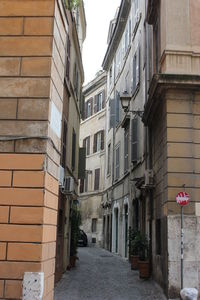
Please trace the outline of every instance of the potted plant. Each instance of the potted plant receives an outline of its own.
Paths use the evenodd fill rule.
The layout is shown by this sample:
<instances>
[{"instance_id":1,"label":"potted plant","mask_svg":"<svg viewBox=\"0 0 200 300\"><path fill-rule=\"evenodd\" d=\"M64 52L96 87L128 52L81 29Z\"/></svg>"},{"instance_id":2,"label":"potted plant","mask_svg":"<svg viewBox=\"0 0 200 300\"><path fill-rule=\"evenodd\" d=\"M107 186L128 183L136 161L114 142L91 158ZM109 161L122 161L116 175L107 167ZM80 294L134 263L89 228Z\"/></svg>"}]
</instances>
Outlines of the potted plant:
<instances>
[{"instance_id":1,"label":"potted plant","mask_svg":"<svg viewBox=\"0 0 200 300\"><path fill-rule=\"evenodd\" d=\"M73 205L71 213L71 235L70 252L70 267L75 267L76 260L78 259L77 257L77 253L78 241L80 232L81 218L80 212L77 207L76 205Z\"/></svg>"},{"instance_id":2,"label":"potted plant","mask_svg":"<svg viewBox=\"0 0 200 300\"><path fill-rule=\"evenodd\" d=\"M138 236L139 242L138 240L139 248L139 260L138 264L139 268L139 272L140 278L149 278L150 276L149 258L149 245L147 235L143 234L141 234Z\"/></svg>"},{"instance_id":3,"label":"potted plant","mask_svg":"<svg viewBox=\"0 0 200 300\"><path fill-rule=\"evenodd\" d=\"M133 270L137 270L138 269L139 253L139 245L140 247L139 240L139 236L140 232L134 229L130 229L129 232L129 253L131 265L131 269Z\"/></svg>"}]
</instances>

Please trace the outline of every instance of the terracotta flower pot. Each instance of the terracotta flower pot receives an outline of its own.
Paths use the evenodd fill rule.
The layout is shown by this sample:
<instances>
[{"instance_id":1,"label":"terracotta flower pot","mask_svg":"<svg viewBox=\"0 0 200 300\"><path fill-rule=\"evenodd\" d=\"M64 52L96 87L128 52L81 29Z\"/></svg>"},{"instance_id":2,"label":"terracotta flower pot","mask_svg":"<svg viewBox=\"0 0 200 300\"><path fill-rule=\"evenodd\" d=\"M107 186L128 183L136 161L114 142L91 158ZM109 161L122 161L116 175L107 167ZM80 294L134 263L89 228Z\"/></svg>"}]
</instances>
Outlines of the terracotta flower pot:
<instances>
[{"instance_id":1,"label":"terracotta flower pot","mask_svg":"<svg viewBox=\"0 0 200 300\"><path fill-rule=\"evenodd\" d=\"M130 259L131 263L131 269L134 270L138 270L138 266L139 256L137 255L131 255Z\"/></svg>"},{"instance_id":2,"label":"terracotta flower pot","mask_svg":"<svg viewBox=\"0 0 200 300\"><path fill-rule=\"evenodd\" d=\"M140 261L140 259L138 263L139 267L139 272L140 278L145 279L149 278L150 276L150 268L149 261Z\"/></svg>"}]
</instances>

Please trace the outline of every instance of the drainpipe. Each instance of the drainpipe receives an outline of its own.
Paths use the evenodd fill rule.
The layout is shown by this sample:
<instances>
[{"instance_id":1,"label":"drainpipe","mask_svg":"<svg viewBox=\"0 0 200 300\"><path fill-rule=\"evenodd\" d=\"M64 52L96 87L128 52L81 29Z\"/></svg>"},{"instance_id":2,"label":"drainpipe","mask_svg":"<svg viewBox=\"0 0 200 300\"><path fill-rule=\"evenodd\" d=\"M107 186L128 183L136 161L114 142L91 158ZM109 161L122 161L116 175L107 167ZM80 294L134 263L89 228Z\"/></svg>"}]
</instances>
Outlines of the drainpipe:
<instances>
[{"instance_id":1,"label":"drainpipe","mask_svg":"<svg viewBox=\"0 0 200 300\"><path fill-rule=\"evenodd\" d=\"M145 103L147 103L148 99L148 90L150 78L149 77L149 67L150 63L149 50L149 34L147 22L145 19L145 36L146 34L145 41L145 56L146 60L145 77ZM152 169L153 165L152 164L152 133L150 128L146 126L145 131L145 168L148 169L148 168ZM150 269L151 273L153 268L152 255L152 230L153 210L153 192L150 188L149 193L150 211L149 232L150 243L149 248ZM145 1L145 17L146 19L148 1L146 0Z\"/></svg>"}]
</instances>

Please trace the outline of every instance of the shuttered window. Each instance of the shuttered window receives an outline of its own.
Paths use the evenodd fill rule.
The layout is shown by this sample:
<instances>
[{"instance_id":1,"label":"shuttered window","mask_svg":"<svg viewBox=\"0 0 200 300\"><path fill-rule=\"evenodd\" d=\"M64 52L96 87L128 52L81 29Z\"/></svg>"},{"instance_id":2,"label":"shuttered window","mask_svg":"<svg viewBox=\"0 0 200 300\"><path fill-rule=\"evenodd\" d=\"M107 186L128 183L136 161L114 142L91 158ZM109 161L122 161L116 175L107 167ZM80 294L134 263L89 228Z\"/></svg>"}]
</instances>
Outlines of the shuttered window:
<instances>
[{"instance_id":1,"label":"shuttered window","mask_svg":"<svg viewBox=\"0 0 200 300\"><path fill-rule=\"evenodd\" d=\"M95 153L101 150L104 150L104 132L103 130L98 132L94 135L93 149L93 153Z\"/></svg>"},{"instance_id":2,"label":"shuttered window","mask_svg":"<svg viewBox=\"0 0 200 300\"><path fill-rule=\"evenodd\" d=\"M119 179L120 175L120 145L118 145L115 152L115 178L116 180Z\"/></svg>"},{"instance_id":3,"label":"shuttered window","mask_svg":"<svg viewBox=\"0 0 200 300\"><path fill-rule=\"evenodd\" d=\"M70 72L70 56L71 44L70 39L68 33L67 36L67 48L66 63L66 74L67 80L69 80Z\"/></svg>"},{"instance_id":4,"label":"shuttered window","mask_svg":"<svg viewBox=\"0 0 200 300\"><path fill-rule=\"evenodd\" d=\"M110 129L115 127L115 101L114 99L110 99L109 103L110 109L110 115L109 113L110 117Z\"/></svg>"},{"instance_id":5,"label":"shuttered window","mask_svg":"<svg viewBox=\"0 0 200 300\"><path fill-rule=\"evenodd\" d=\"M90 155L90 136L86 137L83 141L83 146L86 150L86 155Z\"/></svg>"},{"instance_id":6,"label":"shuttered window","mask_svg":"<svg viewBox=\"0 0 200 300\"><path fill-rule=\"evenodd\" d=\"M117 90L116 92L115 103L115 126L117 126L120 121L120 94Z\"/></svg>"},{"instance_id":7,"label":"shuttered window","mask_svg":"<svg viewBox=\"0 0 200 300\"><path fill-rule=\"evenodd\" d=\"M96 113L102 110L105 106L105 90L104 90L99 93L100 94L95 95L94 100L94 113Z\"/></svg>"},{"instance_id":8,"label":"shuttered window","mask_svg":"<svg viewBox=\"0 0 200 300\"><path fill-rule=\"evenodd\" d=\"M96 169L95 168L95 172L94 185L94 190L99 190L100 180L100 168Z\"/></svg>"},{"instance_id":9,"label":"shuttered window","mask_svg":"<svg viewBox=\"0 0 200 300\"><path fill-rule=\"evenodd\" d=\"M91 98L86 102L85 103L85 119L90 117L91 115L92 117L93 111L93 98Z\"/></svg>"},{"instance_id":10,"label":"shuttered window","mask_svg":"<svg viewBox=\"0 0 200 300\"><path fill-rule=\"evenodd\" d=\"M132 132L131 137L132 135L131 140L131 158L132 162L136 163L138 160L138 118L134 118L133 120L132 118L132 126L131 130Z\"/></svg>"},{"instance_id":11,"label":"shuttered window","mask_svg":"<svg viewBox=\"0 0 200 300\"><path fill-rule=\"evenodd\" d=\"M135 93L136 89L138 86L140 82L140 48L138 45L138 47L135 54L133 58L133 88L132 86L133 95Z\"/></svg>"},{"instance_id":12,"label":"shuttered window","mask_svg":"<svg viewBox=\"0 0 200 300\"><path fill-rule=\"evenodd\" d=\"M81 147L83 148L79 148L79 156L78 171L78 179L83 179L85 178L86 162L86 151L85 147Z\"/></svg>"},{"instance_id":13,"label":"shuttered window","mask_svg":"<svg viewBox=\"0 0 200 300\"><path fill-rule=\"evenodd\" d=\"M126 173L128 171L129 163L129 127L127 127L126 129L125 127L124 138L124 172Z\"/></svg>"}]
</instances>

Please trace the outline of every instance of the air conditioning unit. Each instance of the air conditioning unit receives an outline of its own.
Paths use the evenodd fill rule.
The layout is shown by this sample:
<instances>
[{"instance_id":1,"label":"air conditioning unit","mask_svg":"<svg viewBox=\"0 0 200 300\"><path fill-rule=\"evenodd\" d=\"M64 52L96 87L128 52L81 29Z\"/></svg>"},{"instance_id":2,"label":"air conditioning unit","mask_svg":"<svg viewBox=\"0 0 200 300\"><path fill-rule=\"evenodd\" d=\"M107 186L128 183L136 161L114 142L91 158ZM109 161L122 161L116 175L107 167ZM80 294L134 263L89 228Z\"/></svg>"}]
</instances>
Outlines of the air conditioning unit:
<instances>
[{"instance_id":1,"label":"air conditioning unit","mask_svg":"<svg viewBox=\"0 0 200 300\"><path fill-rule=\"evenodd\" d=\"M145 186L148 187L152 187L154 184L153 171L152 169L149 169L145 170Z\"/></svg>"},{"instance_id":2,"label":"air conditioning unit","mask_svg":"<svg viewBox=\"0 0 200 300\"><path fill-rule=\"evenodd\" d=\"M65 171L64 168L61 166L59 166L59 185L62 189L64 186Z\"/></svg>"},{"instance_id":3,"label":"air conditioning unit","mask_svg":"<svg viewBox=\"0 0 200 300\"><path fill-rule=\"evenodd\" d=\"M66 176L64 182L63 193L69 194L74 192L74 178L70 176Z\"/></svg>"}]
</instances>

